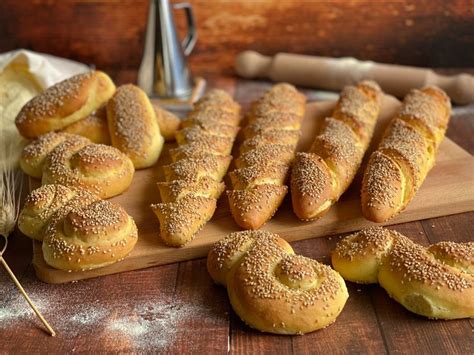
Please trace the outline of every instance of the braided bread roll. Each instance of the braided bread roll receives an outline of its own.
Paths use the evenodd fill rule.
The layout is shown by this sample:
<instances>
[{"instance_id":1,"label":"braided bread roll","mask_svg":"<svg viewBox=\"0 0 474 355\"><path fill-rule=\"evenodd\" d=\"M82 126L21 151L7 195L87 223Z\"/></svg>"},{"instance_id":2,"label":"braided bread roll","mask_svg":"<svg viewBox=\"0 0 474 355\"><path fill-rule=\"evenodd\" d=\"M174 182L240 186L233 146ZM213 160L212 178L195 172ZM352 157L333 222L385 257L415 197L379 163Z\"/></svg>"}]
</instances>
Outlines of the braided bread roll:
<instances>
[{"instance_id":1,"label":"braided bread roll","mask_svg":"<svg viewBox=\"0 0 474 355\"><path fill-rule=\"evenodd\" d=\"M364 175L361 193L362 209L364 217L374 222L384 222L403 210L411 200L423 182L427 174L434 164L437 150L444 137L450 117L451 107L449 97L439 88L431 86L418 90L412 90L405 98L399 112L392 120L385 132L379 147L371 156Z\"/></svg>"},{"instance_id":2,"label":"braided bread roll","mask_svg":"<svg viewBox=\"0 0 474 355\"><path fill-rule=\"evenodd\" d=\"M145 92L135 85L127 84L119 87L114 95L107 104L107 115L112 145L117 148L129 157L132 161L136 169L146 168L154 165L157 161L163 148L164 140L158 125L154 108Z\"/></svg>"},{"instance_id":3,"label":"braided bread roll","mask_svg":"<svg viewBox=\"0 0 474 355\"><path fill-rule=\"evenodd\" d=\"M166 181L157 183L161 197L161 203L150 205L160 222L160 234L163 241L168 245L177 247L183 246L192 240L196 234L212 217L215 211L217 200L223 191L225 186L222 180L226 173L232 159L230 155L235 138L239 130L238 125L240 121L240 107L226 92L219 90L212 90L197 102L187 119L183 121L183 128L175 133L178 147L169 151L173 162L169 165L163 167Z\"/></svg>"},{"instance_id":4,"label":"braided bread roll","mask_svg":"<svg viewBox=\"0 0 474 355\"><path fill-rule=\"evenodd\" d=\"M292 86L288 84L277 84L264 94L262 98L254 104L248 117L248 125L243 129L244 140L240 147L240 155L235 164L237 168L228 174L233 188L227 192L231 213L236 223L244 229L258 229L272 217L283 201L288 189L285 183L287 179L289 167L294 157L296 146L300 136L300 126L304 115L306 98Z\"/></svg>"},{"instance_id":5,"label":"braided bread roll","mask_svg":"<svg viewBox=\"0 0 474 355\"><path fill-rule=\"evenodd\" d=\"M431 318L440 319L452 319L474 317L474 243L441 242L426 248L413 242L397 232L379 227L372 227L349 236L339 242L332 255L332 262L335 269L347 280L359 283L379 283L392 298L414 313Z\"/></svg>"},{"instance_id":6,"label":"braided bread roll","mask_svg":"<svg viewBox=\"0 0 474 355\"><path fill-rule=\"evenodd\" d=\"M346 86L342 92L331 117L325 118L319 134L315 139L309 153L297 153L292 169L291 178L291 193L293 209L296 215L302 220L311 220L322 217L347 189L354 178L369 145L380 110L382 93L378 85L371 81L364 81L354 86Z\"/></svg>"},{"instance_id":7,"label":"braided bread roll","mask_svg":"<svg viewBox=\"0 0 474 355\"><path fill-rule=\"evenodd\" d=\"M251 327L261 331L279 334L302 334L326 327L335 321L342 310L348 297L348 293L344 281L340 275L329 267L311 259L299 255L295 255L290 245L276 234L262 231L245 231L231 234L214 245L208 255L207 268L214 281L227 287L228 294L233 308L240 318Z\"/></svg>"},{"instance_id":8,"label":"braided bread roll","mask_svg":"<svg viewBox=\"0 0 474 355\"><path fill-rule=\"evenodd\" d=\"M129 254L135 245L138 237L137 228L132 218L118 205L105 201L85 190L74 187L69 188L61 185L44 185L31 193L27 198L19 217L18 225L20 230L26 235L34 239L43 241L42 249L44 258L47 264L56 268L69 271L82 271L102 267L120 261Z\"/></svg>"},{"instance_id":9,"label":"braided bread roll","mask_svg":"<svg viewBox=\"0 0 474 355\"><path fill-rule=\"evenodd\" d=\"M94 71L77 75L51 86L28 102L20 111L15 120L16 125L21 135L28 138L35 138L50 131L59 130L73 123L83 119L101 107L104 103L108 101L115 91L115 86L111 79L104 73L100 71Z\"/></svg>"},{"instance_id":10,"label":"braided bread roll","mask_svg":"<svg viewBox=\"0 0 474 355\"><path fill-rule=\"evenodd\" d=\"M81 136L65 133L50 132L33 141L24 148L20 160L20 166L25 173L36 178L42 178L42 184L59 184L67 186L75 186L84 188L97 194L102 198L108 198L120 194L126 190L131 183L134 173L134 168L130 159L114 147L98 144L94 144L86 138Z\"/></svg>"}]
</instances>

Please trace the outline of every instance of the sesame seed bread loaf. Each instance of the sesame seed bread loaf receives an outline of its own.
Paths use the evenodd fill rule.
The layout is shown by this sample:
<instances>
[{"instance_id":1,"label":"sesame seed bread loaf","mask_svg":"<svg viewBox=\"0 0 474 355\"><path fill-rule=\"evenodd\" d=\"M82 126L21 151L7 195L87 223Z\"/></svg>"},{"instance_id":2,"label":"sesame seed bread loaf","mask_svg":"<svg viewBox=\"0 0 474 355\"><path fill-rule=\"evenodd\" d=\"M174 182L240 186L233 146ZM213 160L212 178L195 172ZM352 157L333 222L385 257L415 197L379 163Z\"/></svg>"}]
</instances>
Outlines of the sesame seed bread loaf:
<instances>
[{"instance_id":1,"label":"sesame seed bread loaf","mask_svg":"<svg viewBox=\"0 0 474 355\"><path fill-rule=\"evenodd\" d=\"M474 317L474 243L441 242L426 248L413 242L397 232L379 227L372 227L349 236L339 242L332 255L332 263L335 269L347 280L359 283L379 283L392 298L414 313L431 318L440 319L453 319Z\"/></svg>"},{"instance_id":2,"label":"sesame seed bread loaf","mask_svg":"<svg viewBox=\"0 0 474 355\"><path fill-rule=\"evenodd\" d=\"M111 79L105 73L98 71L93 71L88 73L76 75L52 86L41 93L25 104L17 116L15 122L20 134L27 138L35 138L50 131L59 130L73 123L83 119L98 109L111 98L115 91L115 86Z\"/></svg>"},{"instance_id":3,"label":"sesame seed bread loaf","mask_svg":"<svg viewBox=\"0 0 474 355\"><path fill-rule=\"evenodd\" d=\"M164 140L157 122L155 111L146 93L138 87L131 84L119 86L116 92L107 104L107 113L109 129L112 145L117 148L129 157L132 161L136 169L151 167L157 162L163 148Z\"/></svg>"},{"instance_id":4,"label":"sesame seed bread loaf","mask_svg":"<svg viewBox=\"0 0 474 355\"><path fill-rule=\"evenodd\" d=\"M406 96L398 113L392 120L386 130L377 150L372 153L364 174L361 192L362 209L364 217L374 222L384 222L403 210L415 195L435 161L435 156L438 148L445 135L451 112L450 98L439 88L432 86L418 90L413 90Z\"/></svg>"},{"instance_id":5,"label":"sesame seed bread loaf","mask_svg":"<svg viewBox=\"0 0 474 355\"><path fill-rule=\"evenodd\" d=\"M20 230L29 237L43 242L42 248L45 261L51 266L60 269L70 271L83 271L105 266L121 260L129 254L137 242L137 228L132 218L118 205L102 200L97 196L85 190L75 187L67 187L60 185L45 185L33 191L27 198L19 217L18 225Z\"/></svg>"},{"instance_id":6,"label":"sesame seed bread loaf","mask_svg":"<svg viewBox=\"0 0 474 355\"><path fill-rule=\"evenodd\" d=\"M261 331L279 334L303 334L323 328L334 322L342 310L348 297L347 289L341 276L331 268L312 259L297 255L286 241L275 234L262 231L244 231L233 233L216 243L210 250L207 261L208 271L215 282L226 286L232 307L241 319L251 327Z\"/></svg>"},{"instance_id":7,"label":"sesame seed bread loaf","mask_svg":"<svg viewBox=\"0 0 474 355\"><path fill-rule=\"evenodd\" d=\"M183 122L182 129L175 134L178 147L170 150L172 163L163 167L166 181L158 183L161 199L161 203L150 205L160 222L160 237L168 245L178 247L183 246L191 241L199 230L211 219L215 211L217 200L226 186L222 181L232 159L230 155L234 141L239 130L238 125L240 121L240 107L226 92L219 90L211 90L196 103L194 108Z\"/></svg>"},{"instance_id":8,"label":"sesame seed bread loaf","mask_svg":"<svg viewBox=\"0 0 474 355\"><path fill-rule=\"evenodd\" d=\"M73 123L67 126L60 131L62 132L76 134L90 139L93 143L110 145L111 144L106 111L106 107L105 105L100 108L83 119Z\"/></svg>"},{"instance_id":9,"label":"sesame seed bread loaf","mask_svg":"<svg viewBox=\"0 0 474 355\"><path fill-rule=\"evenodd\" d=\"M291 193L293 210L300 220L311 220L322 217L347 189L354 178L369 145L380 110L382 93L378 85L371 81L364 81L354 86L346 86L342 92L331 117L325 118L319 133L316 137L309 152L297 153L291 172Z\"/></svg>"},{"instance_id":10,"label":"sesame seed bread loaf","mask_svg":"<svg viewBox=\"0 0 474 355\"><path fill-rule=\"evenodd\" d=\"M77 134L90 139L93 143L110 145L111 142L108 125L106 106L105 105L85 118L65 127L60 131L68 133ZM160 131L166 141L175 141L175 133L179 128L181 120L172 113L159 107L156 103L153 106Z\"/></svg>"},{"instance_id":11,"label":"sesame seed bread loaf","mask_svg":"<svg viewBox=\"0 0 474 355\"><path fill-rule=\"evenodd\" d=\"M231 213L236 223L241 227L247 229L258 229L272 217L283 201L288 189L285 185L291 163L294 157L296 146L300 136L300 127L304 114L306 98L291 85L282 83L275 85L254 103L247 118L247 124L243 131L244 142L239 146L240 155L235 163L236 169L229 173L233 188L227 192Z\"/></svg>"},{"instance_id":12,"label":"sesame seed bread loaf","mask_svg":"<svg viewBox=\"0 0 474 355\"><path fill-rule=\"evenodd\" d=\"M95 193L102 198L108 198L124 192L130 186L134 173L134 168L130 159L116 148L100 144L94 144L88 139L84 137L67 133L57 132L50 132L33 141L24 148L20 160L20 165L24 172L34 177L42 178L42 184L59 184L67 186L75 186L84 188Z\"/></svg>"}]
</instances>

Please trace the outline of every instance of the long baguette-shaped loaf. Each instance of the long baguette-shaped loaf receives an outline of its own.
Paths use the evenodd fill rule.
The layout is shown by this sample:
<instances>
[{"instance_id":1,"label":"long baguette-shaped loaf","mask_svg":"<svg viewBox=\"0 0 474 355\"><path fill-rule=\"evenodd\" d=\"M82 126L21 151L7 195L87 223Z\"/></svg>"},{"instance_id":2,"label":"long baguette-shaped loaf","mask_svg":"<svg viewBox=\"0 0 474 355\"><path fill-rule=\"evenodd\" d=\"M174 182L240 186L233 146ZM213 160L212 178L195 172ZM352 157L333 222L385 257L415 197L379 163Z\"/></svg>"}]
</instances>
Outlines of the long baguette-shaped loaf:
<instances>
[{"instance_id":1,"label":"long baguette-shaped loaf","mask_svg":"<svg viewBox=\"0 0 474 355\"><path fill-rule=\"evenodd\" d=\"M389 219L404 209L411 200L422 183L434 163L437 150L444 137L451 113L451 106L449 97L439 88L432 86L417 90L412 90L405 98L402 106L387 128L377 150L372 153L364 175L361 194L362 209L364 217L374 222L382 222Z\"/></svg>"},{"instance_id":2,"label":"long baguette-shaped loaf","mask_svg":"<svg viewBox=\"0 0 474 355\"><path fill-rule=\"evenodd\" d=\"M291 192L293 209L296 215L302 220L312 220L323 216L346 190L354 178L369 145L380 110L382 93L378 85L371 81L364 81L354 86L346 86L342 92L331 117L325 118L320 132L316 137L309 152L305 153L297 153L292 169L291 180Z\"/></svg>"},{"instance_id":3,"label":"long baguette-shaped loaf","mask_svg":"<svg viewBox=\"0 0 474 355\"><path fill-rule=\"evenodd\" d=\"M196 234L211 218L215 212L217 200L226 187L222 180L226 173L232 158L230 154L236 136L239 130L240 114L240 107L226 92L219 90L212 90L197 102L188 117L182 124L182 129L175 134L178 147L169 151L173 162L164 168L166 182L158 182L162 202L150 206L160 221L160 232L162 240L168 245L178 247L183 246L192 240Z\"/></svg>"},{"instance_id":4,"label":"long baguette-shaped loaf","mask_svg":"<svg viewBox=\"0 0 474 355\"><path fill-rule=\"evenodd\" d=\"M240 147L240 157L235 161L236 169L229 174L233 189L227 191L230 209L234 219L239 226L246 229L258 229L272 217L282 202L289 189L285 184L292 159L293 160L297 142L300 136L300 126L304 115L306 98L292 86L288 84L277 84L264 94L253 106L248 116L248 125L243 129L244 139Z\"/></svg>"}]
</instances>

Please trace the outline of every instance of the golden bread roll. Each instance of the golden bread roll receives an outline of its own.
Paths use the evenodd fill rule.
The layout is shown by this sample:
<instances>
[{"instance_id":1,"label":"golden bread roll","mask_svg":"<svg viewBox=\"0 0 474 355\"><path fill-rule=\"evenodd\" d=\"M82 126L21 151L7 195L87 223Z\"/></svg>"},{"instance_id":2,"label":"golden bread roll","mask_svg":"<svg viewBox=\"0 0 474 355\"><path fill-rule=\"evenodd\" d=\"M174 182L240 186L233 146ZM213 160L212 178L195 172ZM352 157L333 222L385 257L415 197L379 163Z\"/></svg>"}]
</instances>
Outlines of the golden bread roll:
<instances>
[{"instance_id":1,"label":"golden bread roll","mask_svg":"<svg viewBox=\"0 0 474 355\"><path fill-rule=\"evenodd\" d=\"M91 72L77 75L65 80L50 87L27 103L21 110L15 120L16 125L21 135L28 138L35 138L51 131L59 130L73 123L83 119L98 109L111 98L115 91L115 86L111 79L105 73L98 71Z\"/></svg>"},{"instance_id":2,"label":"golden bread roll","mask_svg":"<svg viewBox=\"0 0 474 355\"><path fill-rule=\"evenodd\" d=\"M178 247L183 246L192 240L196 234L212 217L215 211L217 200L225 188L222 180L226 173L232 159L230 155L234 140L238 132L238 124L240 120L240 107L226 92L219 90L212 90L197 102L185 122L182 129L176 132L175 136L179 147L169 150L173 163L163 167L166 181L158 183L162 203L152 204L151 208L159 219L161 239L168 245ZM202 112L213 112L208 116ZM226 117L221 124L220 117Z\"/></svg>"},{"instance_id":3,"label":"golden bread roll","mask_svg":"<svg viewBox=\"0 0 474 355\"><path fill-rule=\"evenodd\" d=\"M170 142L175 140L175 133L179 130L181 121L176 115L166 110L161 108L158 104L153 104L158 125L161 133L166 142Z\"/></svg>"},{"instance_id":4,"label":"golden bread roll","mask_svg":"<svg viewBox=\"0 0 474 355\"><path fill-rule=\"evenodd\" d=\"M236 162L236 169L230 173L232 189L227 192L231 213L236 223L241 227L247 229L258 229L272 217L281 204L288 191L286 183L289 168L294 157L296 146L300 136L300 127L304 114L306 98L292 86L288 84L277 84L264 94L262 98L255 102L247 118L248 125L243 129L244 140L240 146L240 155Z\"/></svg>"},{"instance_id":5,"label":"golden bread roll","mask_svg":"<svg viewBox=\"0 0 474 355\"><path fill-rule=\"evenodd\" d=\"M164 143L164 139L160 132L154 109L146 93L138 87L131 84L127 84L119 87L114 95L107 104L107 115L112 145L117 148L129 157L132 161L136 169L146 168L154 165L157 161L161 153Z\"/></svg>"},{"instance_id":6,"label":"golden bread roll","mask_svg":"<svg viewBox=\"0 0 474 355\"><path fill-rule=\"evenodd\" d=\"M25 173L35 177L42 177L42 184L57 184L80 187L93 192L102 198L108 198L124 192L130 186L134 173L134 168L130 159L114 147L98 144L94 144L86 138L81 136L65 133L51 132L33 141L25 147L20 160L20 165Z\"/></svg>"},{"instance_id":7,"label":"golden bread roll","mask_svg":"<svg viewBox=\"0 0 474 355\"><path fill-rule=\"evenodd\" d=\"M290 245L276 234L262 231L246 231L233 233L216 243L210 250L207 261L207 268L214 281L227 287L227 290L232 307L241 319L251 327L261 331L279 334L303 334L323 328L334 322L342 310L348 297L347 289L341 276L329 267L309 258L294 254Z\"/></svg>"},{"instance_id":8,"label":"golden bread roll","mask_svg":"<svg viewBox=\"0 0 474 355\"><path fill-rule=\"evenodd\" d=\"M92 113L85 118L65 127L60 131L62 132L80 135L90 139L93 143L110 145L110 136L108 126L107 118L106 109L105 105L96 111Z\"/></svg>"},{"instance_id":9,"label":"golden bread roll","mask_svg":"<svg viewBox=\"0 0 474 355\"><path fill-rule=\"evenodd\" d=\"M103 200L87 191L76 187L67 187L60 185L45 185L33 191L28 197L24 207L20 214L18 225L21 231L31 238L43 241L42 249L44 258L47 264L58 269L70 271L81 271L93 269L105 266L121 260L129 254L135 245L138 237L137 228L132 218L119 205Z\"/></svg>"},{"instance_id":10,"label":"golden bread roll","mask_svg":"<svg viewBox=\"0 0 474 355\"><path fill-rule=\"evenodd\" d=\"M405 208L414 196L434 164L437 150L444 137L450 117L451 107L449 97L439 88L431 86L418 90L412 90L405 98L401 108L387 128L377 150L372 153L364 174L361 192L362 209L364 217L374 222L382 222L391 218Z\"/></svg>"},{"instance_id":11,"label":"golden bread roll","mask_svg":"<svg viewBox=\"0 0 474 355\"><path fill-rule=\"evenodd\" d=\"M322 217L347 189L354 178L369 145L380 110L382 93L378 85L371 81L363 81L355 86L346 86L342 92L331 117L325 118L320 131L316 137L309 152L297 154L292 168L291 179L291 193L293 209L296 215L302 220L311 220Z\"/></svg>"},{"instance_id":12,"label":"golden bread roll","mask_svg":"<svg viewBox=\"0 0 474 355\"><path fill-rule=\"evenodd\" d=\"M361 231L347 237L339 242L332 255L332 262L335 269L347 280L360 283L379 283L392 298L414 313L434 319L452 319L474 317L474 275L472 274L474 261L474 242L464 243L442 242L426 248L413 242L397 232L379 227L373 227Z\"/></svg>"}]
</instances>

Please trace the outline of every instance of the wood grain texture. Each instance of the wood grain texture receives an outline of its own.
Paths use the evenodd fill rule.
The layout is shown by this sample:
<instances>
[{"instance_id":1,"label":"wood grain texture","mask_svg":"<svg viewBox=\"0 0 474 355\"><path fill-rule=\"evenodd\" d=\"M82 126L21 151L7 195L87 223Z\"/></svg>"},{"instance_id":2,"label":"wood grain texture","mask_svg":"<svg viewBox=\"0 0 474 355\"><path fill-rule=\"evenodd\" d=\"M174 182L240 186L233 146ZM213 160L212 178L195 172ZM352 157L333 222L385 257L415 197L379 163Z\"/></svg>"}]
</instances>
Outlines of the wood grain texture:
<instances>
[{"instance_id":1,"label":"wood grain texture","mask_svg":"<svg viewBox=\"0 0 474 355\"><path fill-rule=\"evenodd\" d=\"M46 284L37 279L32 268L25 268L30 260L29 239L20 235L14 235L5 257L26 266L17 269L17 275L40 309L58 332L57 338L48 337L7 278L0 269L0 353L142 353L182 353L188 344L193 348L209 349L199 338L212 339L213 331L218 334L212 345L220 353L226 352L230 343L230 353L322 353L319 332L302 336L278 336L266 335L250 330L230 311L225 290L221 287L213 285L204 265L204 259L151 268L61 285ZM463 354L472 353L472 324L468 321L431 321L411 314L388 297L384 290L377 285L360 287L349 284L350 302L334 325L322 331L324 344L336 344L331 353L356 353L353 349L360 349L362 353L374 353L415 354L449 352ZM472 240L473 213L464 213L420 222L413 222L391 226L395 229L426 244L428 240L424 230L434 229L429 242L441 240ZM291 244L298 253L326 262L338 238L328 237L295 242ZM465 149L469 148L474 131L470 121L474 120L474 109L470 108L463 120L459 120L456 130L450 129L447 134ZM250 92L256 93L268 86L266 82L251 82L226 78L224 82L237 84L235 91L240 102L251 100ZM353 331L354 348L350 344L344 349L338 342L342 317L350 323L343 333ZM180 315L184 324L190 324L182 336L171 331L176 323L170 314ZM110 323L122 324L126 319L134 335L110 330ZM200 319L213 318L202 326L191 320L198 312ZM86 317L90 309L103 310L100 317ZM209 86L220 81L220 77L206 76ZM114 79L129 76L118 71ZM225 340L222 334L229 332L229 338ZM186 314L188 304L193 311ZM426 223L436 226L427 228ZM147 332L147 325L153 329Z\"/></svg>"},{"instance_id":2,"label":"wood grain texture","mask_svg":"<svg viewBox=\"0 0 474 355\"><path fill-rule=\"evenodd\" d=\"M269 0L250 1L244 0L191 0L197 21L198 43L190 59L193 71L200 72L233 73L233 61L237 53L246 49L254 49L270 56L278 52L289 52L337 57L350 56L384 62L433 67L448 66L454 67L471 66L474 61L474 49L472 45L472 29L474 25L474 12L471 1L461 0L446 1L442 0L355 1ZM137 69L142 58L148 7L148 0L41 0L31 1L1 0L0 5L0 52L20 48L49 53L94 65L102 69ZM183 11L175 11L175 17L181 36L186 31Z\"/></svg>"},{"instance_id":3,"label":"wood grain texture","mask_svg":"<svg viewBox=\"0 0 474 355\"><path fill-rule=\"evenodd\" d=\"M223 1L191 0L197 18L199 39L190 60L193 69L200 72L217 70L228 73L233 72L233 61L237 53L246 49L252 49L267 55L272 55L278 52L288 52L336 57L351 56L383 62L432 67L445 66L470 66L474 59L474 50L471 45L474 22L474 13L470 2L461 0L449 1L438 0L430 1L401 0L397 1L369 1L365 0L347 1L343 0L327 1L279 1L271 0L249 1ZM180 29L184 32L184 21L177 16Z\"/></svg>"},{"instance_id":4,"label":"wood grain texture","mask_svg":"<svg viewBox=\"0 0 474 355\"><path fill-rule=\"evenodd\" d=\"M224 236L239 229L232 219L225 196L219 199L218 206L213 218L197 235L195 239L183 248L166 247L159 238L158 222L148 206L157 200L156 182L163 179L161 167L168 163L167 145L156 167L137 171L130 187L123 195L115 197L110 200L120 204L135 218L139 232L139 240L130 255L122 261L107 267L83 272L68 272L52 268L44 262L40 243L36 241L33 262L39 278L45 282L58 283L82 279L202 257L206 255L211 245ZM436 164L414 199L405 211L385 224L393 224L474 210L474 187L470 182L474 177L474 159L468 154L449 140L445 140L440 147ZM360 206L360 177L355 182L338 203L320 220L304 223L295 217L288 196L273 219L263 226L263 229L281 234L286 240L293 241L318 237L357 230L373 224L362 217ZM297 150L304 151L309 148L318 129L319 122L331 112L335 102L320 102L307 105L307 112L302 125L302 134ZM382 110L375 132L372 146L374 149L387 123L400 105L399 100L386 96L383 103ZM439 194L445 194L444 198L440 201Z\"/></svg>"}]
</instances>

